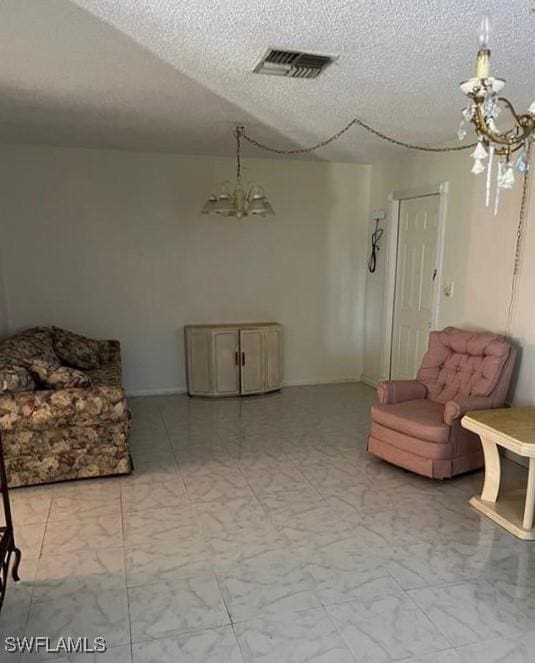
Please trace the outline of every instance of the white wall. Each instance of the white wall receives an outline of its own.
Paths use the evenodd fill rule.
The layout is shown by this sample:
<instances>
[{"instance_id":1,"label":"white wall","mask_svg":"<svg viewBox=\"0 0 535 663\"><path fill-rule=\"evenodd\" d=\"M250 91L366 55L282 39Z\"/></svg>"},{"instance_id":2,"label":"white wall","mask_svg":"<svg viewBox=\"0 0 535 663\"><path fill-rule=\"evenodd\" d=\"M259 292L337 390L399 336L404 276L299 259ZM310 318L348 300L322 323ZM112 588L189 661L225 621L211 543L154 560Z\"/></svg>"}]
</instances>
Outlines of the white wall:
<instances>
[{"instance_id":1,"label":"white wall","mask_svg":"<svg viewBox=\"0 0 535 663\"><path fill-rule=\"evenodd\" d=\"M484 202L485 176L475 177L470 173L471 159L466 152L434 155L424 154L412 154L373 166L370 201L371 209L387 208L387 195L393 191L408 189L449 181L444 260L441 282L455 281L455 290L452 299L441 295L439 326L453 325L477 329L487 329L503 333L505 327L514 253L514 245L522 182L517 182L514 190L503 194L498 217L486 208ZM532 257L535 253L535 187L532 187L531 202L526 232L517 303L512 328L512 335L521 348L522 356L514 396L515 402L535 404L535 308L533 304L533 292L535 288L535 265ZM382 249L376 274L367 274L364 375L373 380L381 379L381 355L383 339L383 303L387 238L385 233L382 242Z\"/></svg>"},{"instance_id":2,"label":"white wall","mask_svg":"<svg viewBox=\"0 0 535 663\"><path fill-rule=\"evenodd\" d=\"M123 345L126 386L131 393L181 389L185 386L182 328L185 323L276 320L285 326L284 367L286 383L309 383L361 377L362 359L365 263L370 167L346 164L255 159L245 161L245 179L255 179L265 186L278 215L268 220L236 220L202 216L198 212L210 190L233 175L234 163L230 159L75 149L4 146L0 148L0 180L3 232L2 250L11 331L37 324L55 323L96 337L118 337Z\"/></svg>"}]
</instances>

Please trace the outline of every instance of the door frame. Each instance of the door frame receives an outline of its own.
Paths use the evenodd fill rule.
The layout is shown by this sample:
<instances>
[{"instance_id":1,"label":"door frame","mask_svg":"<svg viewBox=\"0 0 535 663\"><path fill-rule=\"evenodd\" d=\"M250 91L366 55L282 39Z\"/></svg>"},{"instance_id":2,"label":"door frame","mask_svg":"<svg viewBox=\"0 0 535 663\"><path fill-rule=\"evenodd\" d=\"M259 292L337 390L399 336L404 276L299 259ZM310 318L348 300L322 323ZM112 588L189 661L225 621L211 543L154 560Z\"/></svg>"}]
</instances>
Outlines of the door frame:
<instances>
[{"instance_id":1,"label":"door frame","mask_svg":"<svg viewBox=\"0 0 535 663\"><path fill-rule=\"evenodd\" d=\"M406 190L394 191L388 195L388 229L385 271L385 291L383 316L384 328L381 369L381 380L389 380L391 375L392 345L396 282L399 223L399 217L401 201L416 198L434 195L439 195L439 211L437 235L437 275L433 294L431 330L436 329L439 317L441 284L447 208L447 198L449 187L449 182L445 181L435 185L425 186Z\"/></svg>"}]
</instances>

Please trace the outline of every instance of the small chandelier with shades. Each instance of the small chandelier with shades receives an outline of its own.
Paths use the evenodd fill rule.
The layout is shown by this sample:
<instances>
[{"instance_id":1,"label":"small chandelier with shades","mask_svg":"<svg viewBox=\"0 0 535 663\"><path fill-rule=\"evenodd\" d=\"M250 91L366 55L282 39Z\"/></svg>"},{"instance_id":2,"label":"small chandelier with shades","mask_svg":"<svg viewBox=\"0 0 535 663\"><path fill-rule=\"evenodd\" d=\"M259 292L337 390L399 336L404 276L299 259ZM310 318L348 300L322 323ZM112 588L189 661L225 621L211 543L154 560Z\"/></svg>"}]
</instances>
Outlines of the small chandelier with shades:
<instances>
[{"instance_id":1,"label":"small chandelier with shades","mask_svg":"<svg viewBox=\"0 0 535 663\"><path fill-rule=\"evenodd\" d=\"M236 142L236 181L234 185L230 182L224 182L221 187L219 195L211 194L202 209L202 214L208 214L239 218L253 215L263 217L276 214L266 197L263 187L257 184L251 184L246 191L241 182L241 139L244 133L244 126L237 125L234 131Z\"/></svg>"},{"instance_id":2,"label":"small chandelier with shades","mask_svg":"<svg viewBox=\"0 0 535 663\"><path fill-rule=\"evenodd\" d=\"M463 117L458 133L459 140L463 140L466 135L465 122L473 123L478 140L477 146L471 155L474 161L472 171L475 175L487 171L486 182L486 204L489 205L492 182L493 167L496 161L495 196L495 214L497 210L501 190L512 188L515 181L515 169L523 175L528 169L531 143L535 137L535 100L530 106L527 113L519 115L509 100L499 95L505 84L504 80L490 75L490 51L488 47L490 28L490 21L488 15L484 15L481 22L475 76L461 83L461 90L470 100L468 106L461 111ZM502 111L507 111L512 119L508 129L500 130L496 124Z\"/></svg>"}]
</instances>

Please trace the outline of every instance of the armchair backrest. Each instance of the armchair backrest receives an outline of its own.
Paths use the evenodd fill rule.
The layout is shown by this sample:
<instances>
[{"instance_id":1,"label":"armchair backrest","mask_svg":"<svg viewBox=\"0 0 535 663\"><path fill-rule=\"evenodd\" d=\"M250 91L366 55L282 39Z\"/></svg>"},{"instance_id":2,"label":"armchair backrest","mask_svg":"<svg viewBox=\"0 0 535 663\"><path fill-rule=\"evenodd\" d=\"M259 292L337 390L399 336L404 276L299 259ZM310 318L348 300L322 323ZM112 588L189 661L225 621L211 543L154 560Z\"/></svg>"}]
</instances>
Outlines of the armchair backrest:
<instances>
[{"instance_id":1,"label":"armchair backrest","mask_svg":"<svg viewBox=\"0 0 535 663\"><path fill-rule=\"evenodd\" d=\"M504 404L514 364L516 353L505 337L488 332L471 332L448 326L445 330L430 332L428 349L423 359L418 374L418 380L426 385L428 391L427 398L442 403L461 397L471 396L492 397L494 408Z\"/></svg>"}]
</instances>

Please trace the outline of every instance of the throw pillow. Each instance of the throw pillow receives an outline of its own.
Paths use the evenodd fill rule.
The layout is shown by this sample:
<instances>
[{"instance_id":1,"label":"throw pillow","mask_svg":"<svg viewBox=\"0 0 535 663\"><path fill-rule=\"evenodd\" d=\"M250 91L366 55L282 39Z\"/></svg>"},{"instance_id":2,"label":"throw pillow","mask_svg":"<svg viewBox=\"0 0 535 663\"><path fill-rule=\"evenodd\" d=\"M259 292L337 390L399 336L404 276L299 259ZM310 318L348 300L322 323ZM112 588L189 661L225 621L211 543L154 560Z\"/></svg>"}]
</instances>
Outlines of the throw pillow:
<instances>
[{"instance_id":1,"label":"throw pillow","mask_svg":"<svg viewBox=\"0 0 535 663\"><path fill-rule=\"evenodd\" d=\"M24 367L12 365L4 365L0 367L0 393L10 392L31 391L35 390L36 385L30 373Z\"/></svg>"},{"instance_id":2,"label":"throw pillow","mask_svg":"<svg viewBox=\"0 0 535 663\"><path fill-rule=\"evenodd\" d=\"M88 375L79 370L65 366L55 367L42 360L34 359L30 368L31 372L35 374L40 382L49 387L56 390L75 388L86 388L91 385L91 381Z\"/></svg>"},{"instance_id":3,"label":"throw pillow","mask_svg":"<svg viewBox=\"0 0 535 663\"><path fill-rule=\"evenodd\" d=\"M73 367L85 370L97 368L100 366L99 349L98 341L86 337L67 330L53 327L54 349L59 358L66 364Z\"/></svg>"}]
</instances>

